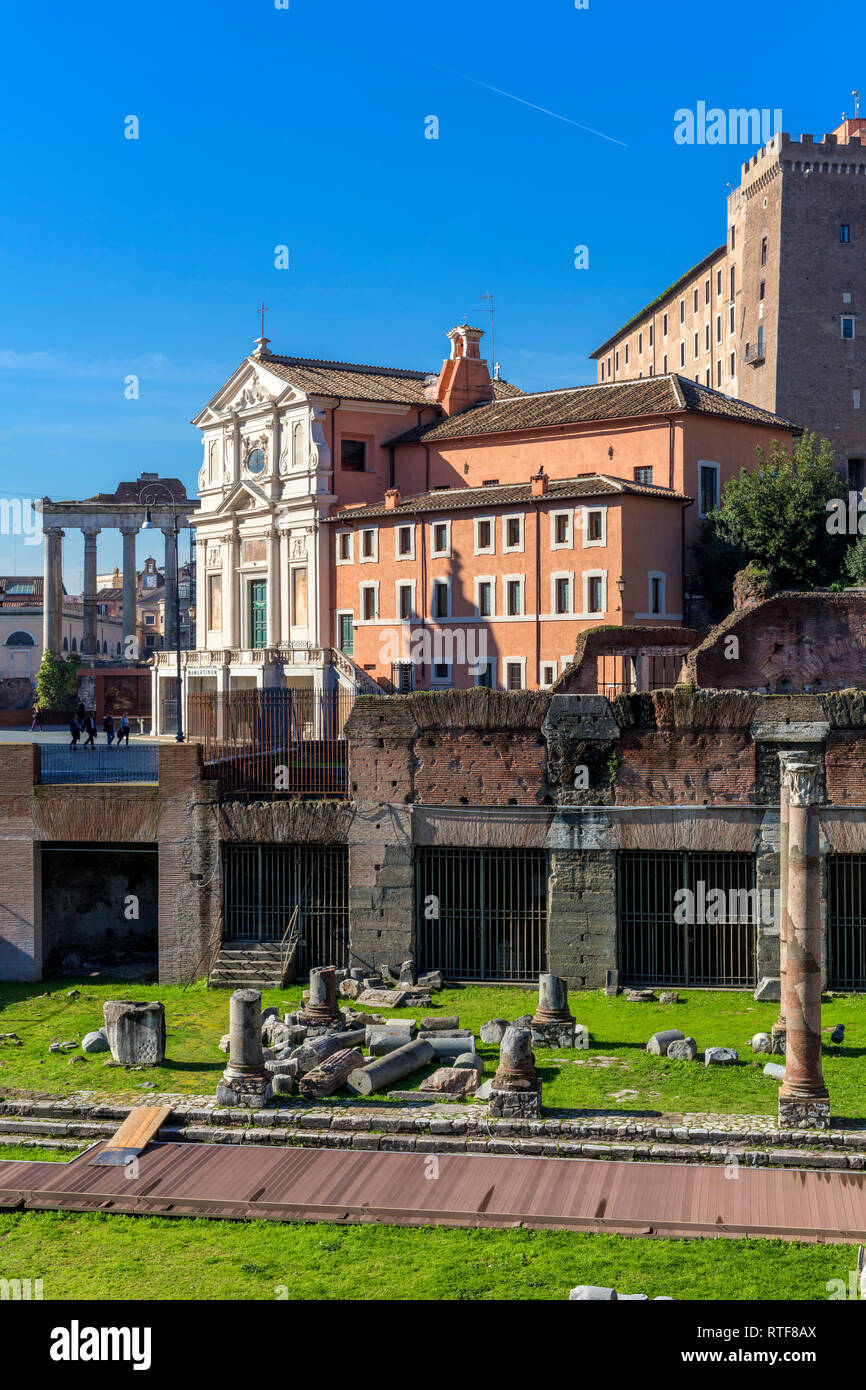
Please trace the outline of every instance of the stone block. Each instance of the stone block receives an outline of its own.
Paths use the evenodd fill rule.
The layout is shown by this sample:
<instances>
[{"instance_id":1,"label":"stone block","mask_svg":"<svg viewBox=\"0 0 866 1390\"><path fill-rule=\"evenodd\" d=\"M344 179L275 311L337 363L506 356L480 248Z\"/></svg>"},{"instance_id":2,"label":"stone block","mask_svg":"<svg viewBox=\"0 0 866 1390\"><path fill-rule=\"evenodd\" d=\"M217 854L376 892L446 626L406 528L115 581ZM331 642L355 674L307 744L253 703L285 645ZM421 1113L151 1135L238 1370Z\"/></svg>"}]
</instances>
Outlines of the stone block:
<instances>
[{"instance_id":1,"label":"stone block","mask_svg":"<svg viewBox=\"0 0 866 1390\"><path fill-rule=\"evenodd\" d=\"M765 976L760 979L753 996L756 1002L780 1002L780 978L776 976Z\"/></svg>"},{"instance_id":2,"label":"stone block","mask_svg":"<svg viewBox=\"0 0 866 1390\"><path fill-rule=\"evenodd\" d=\"M569 1301L617 1301L617 1295L613 1288L598 1286L580 1285L571 1289L569 1293Z\"/></svg>"},{"instance_id":3,"label":"stone block","mask_svg":"<svg viewBox=\"0 0 866 1390\"><path fill-rule=\"evenodd\" d=\"M651 990L647 989L628 989L626 992L626 998L628 1002L657 1002L656 994Z\"/></svg>"},{"instance_id":4,"label":"stone block","mask_svg":"<svg viewBox=\"0 0 866 1390\"><path fill-rule=\"evenodd\" d=\"M659 1056L666 1056L672 1043L685 1041L685 1035L677 1029L659 1031L652 1035L645 1048L649 1054Z\"/></svg>"},{"instance_id":5,"label":"stone block","mask_svg":"<svg viewBox=\"0 0 866 1390\"><path fill-rule=\"evenodd\" d=\"M716 1065L732 1065L738 1063L738 1054L736 1050L732 1048L715 1046L706 1048L704 1055L705 1066Z\"/></svg>"},{"instance_id":6,"label":"stone block","mask_svg":"<svg viewBox=\"0 0 866 1390\"><path fill-rule=\"evenodd\" d=\"M668 1006L677 1005L681 1002L677 991L661 991L659 999L660 1004Z\"/></svg>"},{"instance_id":7,"label":"stone block","mask_svg":"<svg viewBox=\"0 0 866 1390\"><path fill-rule=\"evenodd\" d=\"M87 1033L83 1039L81 1045L82 1051L86 1053L98 1053L110 1050L105 1028L100 1029Z\"/></svg>"},{"instance_id":8,"label":"stone block","mask_svg":"<svg viewBox=\"0 0 866 1390\"><path fill-rule=\"evenodd\" d=\"M754 1035L751 1040L751 1045L753 1053L772 1053L772 1037L769 1033L763 1032L759 1032Z\"/></svg>"},{"instance_id":9,"label":"stone block","mask_svg":"<svg viewBox=\"0 0 866 1390\"><path fill-rule=\"evenodd\" d=\"M678 1061L692 1061L696 1059L698 1050L696 1042L693 1037L685 1037L680 1040L676 1040L670 1043L666 1054L668 1059Z\"/></svg>"},{"instance_id":10,"label":"stone block","mask_svg":"<svg viewBox=\"0 0 866 1390\"><path fill-rule=\"evenodd\" d=\"M499 1018L481 1024L480 1036L483 1043L491 1045L499 1045L506 1030L509 1025L508 1020Z\"/></svg>"},{"instance_id":11,"label":"stone block","mask_svg":"<svg viewBox=\"0 0 866 1390\"><path fill-rule=\"evenodd\" d=\"M166 1030L164 1005L159 1002L144 1003L124 1000L120 1001L106 1001L103 1006L106 1033L110 1049L114 1060L124 1065L137 1066L156 1066L164 1062Z\"/></svg>"},{"instance_id":12,"label":"stone block","mask_svg":"<svg viewBox=\"0 0 866 1390\"><path fill-rule=\"evenodd\" d=\"M768 1062L763 1069L763 1074L772 1079L779 1081L784 1081L786 1070L784 1066L776 1063Z\"/></svg>"},{"instance_id":13,"label":"stone block","mask_svg":"<svg viewBox=\"0 0 866 1390\"><path fill-rule=\"evenodd\" d=\"M425 1092L436 1092L450 1095L463 1096L475 1090L477 1082L477 1074L474 1070L454 1067L439 1068L420 1083L419 1090Z\"/></svg>"}]
</instances>

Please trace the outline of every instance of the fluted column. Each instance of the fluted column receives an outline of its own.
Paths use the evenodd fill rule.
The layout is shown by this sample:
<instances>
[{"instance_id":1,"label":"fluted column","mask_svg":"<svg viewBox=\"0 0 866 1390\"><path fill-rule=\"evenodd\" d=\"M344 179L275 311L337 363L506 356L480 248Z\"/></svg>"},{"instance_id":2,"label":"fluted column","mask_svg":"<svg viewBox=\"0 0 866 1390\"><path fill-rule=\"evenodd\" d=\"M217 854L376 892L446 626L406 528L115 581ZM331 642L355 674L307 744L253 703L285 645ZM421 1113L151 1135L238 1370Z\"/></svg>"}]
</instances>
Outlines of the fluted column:
<instances>
[{"instance_id":1,"label":"fluted column","mask_svg":"<svg viewBox=\"0 0 866 1390\"><path fill-rule=\"evenodd\" d=\"M177 584L177 558L175 544L175 532L173 527L162 528L164 543L164 648L173 650L177 641L176 616Z\"/></svg>"},{"instance_id":2,"label":"fluted column","mask_svg":"<svg viewBox=\"0 0 866 1390\"><path fill-rule=\"evenodd\" d=\"M43 649L60 655L62 646L62 543L64 532L58 528L48 528L43 531L44 554L43 595Z\"/></svg>"},{"instance_id":3,"label":"fluted column","mask_svg":"<svg viewBox=\"0 0 866 1390\"><path fill-rule=\"evenodd\" d=\"M139 527L128 528L120 528L123 540L122 596L122 620L123 624L122 647L124 659L138 657L137 618L136 538Z\"/></svg>"},{"instance_id":4,"label":"fluted column","mask_svg":"<svg viewBox=\"0 0 866 1390\"><path fill-rule=\"evenodd\" d=\"M82 528L84 539L83 604L83 632L81 648L84 655L97 656L97 537L101 528L95 527Z\"/></svg>"},{"instance_id":5,"label":"fluted column","mask_svg":"<svg viewBox=\"0 0 866 1390\"><path fill-rule=\"evenodd\" d=\"M224 548L223 593L223 646L231 648L239 646L238 615L236 599L238 556L238 534L233 529L226 538Z\"/></svg>"},{"instance_id":6,"label":"fluted column","mask_svg":"<svg viewBox=\"0 0 866 1390\"><path fill-rule=\"evenodd\" d=\"M276 528L271 528L267 534L267 646L272 649L280 643L281 629L280 554L280 536Z\"/></svg>"},{"instance_id":7,"label":"fluted column","mask_svg":"<svg viewBox=\"0 0 866 1390\"><path fill-rule=\"evenodd\" d=\"M821 995L822 991L818 785L818 764L813 760L786 763L785 772L789 803L786 934L786 991L785 996L786 1052L785 1079L779 1092L779 1123L782 1128L829 1128L830 1118L829 1096L822 1075L821 1044Z\"/></svg>"}]
</instances>

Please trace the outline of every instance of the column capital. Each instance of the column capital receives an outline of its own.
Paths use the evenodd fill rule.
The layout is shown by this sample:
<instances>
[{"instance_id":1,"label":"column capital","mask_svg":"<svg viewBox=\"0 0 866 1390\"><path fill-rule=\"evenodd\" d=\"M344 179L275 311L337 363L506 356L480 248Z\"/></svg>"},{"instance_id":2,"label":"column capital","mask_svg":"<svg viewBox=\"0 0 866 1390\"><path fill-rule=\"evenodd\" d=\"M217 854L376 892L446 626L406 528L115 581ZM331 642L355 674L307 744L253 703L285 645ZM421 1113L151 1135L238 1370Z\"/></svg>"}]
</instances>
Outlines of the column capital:
<instances>
[{"instance_id":1,"label":"column capital","mask_svg":"<svg viewBox=\"0 0 866 1390\"><path fill-rule=\"evenodd\" d=\"M102 528L98 526L90 524L88 525L82 525L80 529L85 538L86 541L95 541L96 537L100 534Z\"/></svg>"},{"instance_id":2,"label":"column capital","mask_svg":"<svg viewBox=\"0 0 866 1390\"><path fill-rule=\"evenodd\" d=\"M127 523L119 526L118 528L123 536L136 536L139 532L141 528L141 523Z\"/></svg>"},{"instance_id":3,"label":"column capital","mask_svg":"<svg viewBox=\"0 0 866 1390\"><path fill-rule=\"evenodd\" d=\"M819 798L819 788L818 784L819 768L817 761L798 760L783 764L785 781L791 806L802 807L815 804Z\"/></svg>"}]
</instances>

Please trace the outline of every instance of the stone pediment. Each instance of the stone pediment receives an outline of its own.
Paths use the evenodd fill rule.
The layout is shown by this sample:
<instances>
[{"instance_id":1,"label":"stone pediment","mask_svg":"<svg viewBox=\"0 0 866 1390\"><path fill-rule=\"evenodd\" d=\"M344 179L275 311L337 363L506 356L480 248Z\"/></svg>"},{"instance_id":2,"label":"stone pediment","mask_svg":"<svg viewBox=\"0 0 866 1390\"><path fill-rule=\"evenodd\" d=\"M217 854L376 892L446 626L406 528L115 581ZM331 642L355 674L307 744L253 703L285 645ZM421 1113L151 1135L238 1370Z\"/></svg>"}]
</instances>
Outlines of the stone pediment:
<instances>
[{"instance_id":1,"label":"stone pediment","mask_svg":"<svg viewBox=\"0 0 866 1390\"><path fill-rule=\"evenodd\" d=\"M305 398L303 393L269 370L266 364L248 358L237 369L204 409L192 422L201 428L235 414L244 414L278 404L282 406Z\"/></svg>"},{"instance_id":2,"label":"stone pediment","mask_svg":"<svg viewBox=\"0 0 866 1390\"><path fill-rule=\"evenodd\" d=\"M252 482L246 480L236 483L220 502L219 506L209 515L209 519L258 510L271 511L272 505L266 494Z\"/></svg>"}]
</instances>

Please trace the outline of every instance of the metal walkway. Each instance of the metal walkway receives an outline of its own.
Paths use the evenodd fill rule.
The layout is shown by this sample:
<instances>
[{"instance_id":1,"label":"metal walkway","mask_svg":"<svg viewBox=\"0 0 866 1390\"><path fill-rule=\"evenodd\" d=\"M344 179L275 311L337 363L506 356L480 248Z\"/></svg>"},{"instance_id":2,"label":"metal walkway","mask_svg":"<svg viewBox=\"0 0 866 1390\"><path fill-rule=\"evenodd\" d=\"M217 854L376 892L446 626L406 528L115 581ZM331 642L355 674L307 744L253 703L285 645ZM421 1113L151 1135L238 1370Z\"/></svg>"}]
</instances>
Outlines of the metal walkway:
<instances>
[{"instance_id":1,"label":"metal walkway","mask_svg":"<svg viewBox=\"0 0 866 1390\"><path fill-rule=\"evenodd\" d=\"M105 1146L100 1142L70 1162L0 1161L0 1208L73 1210L236 1219L373 1222L394 1224L568 1229L650 1236L770 1236L792 1239L866 1242L866 1173L740 1168L734 1180L720 1167L502 1156L410 1154L184 1143L153 1143L139 1158L136 1178L120 1167L92 1166L91 1159Z\"/></svg>"}]
</instances>

